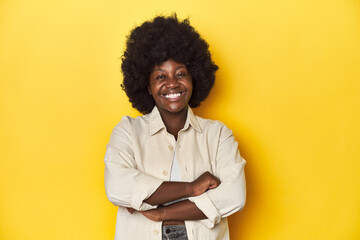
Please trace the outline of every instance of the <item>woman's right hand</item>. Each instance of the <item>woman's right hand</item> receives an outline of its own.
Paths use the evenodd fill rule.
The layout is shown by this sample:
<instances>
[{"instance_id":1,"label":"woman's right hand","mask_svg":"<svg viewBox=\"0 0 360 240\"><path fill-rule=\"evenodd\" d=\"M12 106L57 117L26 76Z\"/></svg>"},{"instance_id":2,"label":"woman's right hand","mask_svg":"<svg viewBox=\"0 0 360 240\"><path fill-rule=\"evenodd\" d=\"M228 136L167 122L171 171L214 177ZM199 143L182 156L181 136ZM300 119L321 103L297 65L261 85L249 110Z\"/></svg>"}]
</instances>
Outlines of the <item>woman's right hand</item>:
<instances>
[{"instance_id":1,"label":"woman's right hand","mask_svg":"<svg viewBox=\"0 0 360 240\"><path fill-rule=\"evenodd\" d=\"M190 183L192 187L192 193L193 196L197 196L200 195L208 190L213 189L214 189L219 186L221 182L220 179L215 176L209 172L207 171L201 175L195 180Z\"/></svg>"}]
</instances>

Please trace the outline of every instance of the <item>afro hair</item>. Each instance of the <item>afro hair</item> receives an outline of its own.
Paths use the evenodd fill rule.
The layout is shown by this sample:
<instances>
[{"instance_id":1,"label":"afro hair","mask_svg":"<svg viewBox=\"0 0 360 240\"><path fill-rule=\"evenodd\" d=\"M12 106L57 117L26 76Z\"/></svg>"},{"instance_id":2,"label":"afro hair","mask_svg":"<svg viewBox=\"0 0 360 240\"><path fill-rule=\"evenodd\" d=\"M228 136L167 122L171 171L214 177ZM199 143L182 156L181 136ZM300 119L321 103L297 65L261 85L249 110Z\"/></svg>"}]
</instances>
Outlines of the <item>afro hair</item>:
<instances>
[{"instance_id":1,"label":"afro hair","mask_svg":"<svg viewBox=\"0 0 360 240\"><path fill-rule=\"evenodd\" d=\"M214 84L215 76L218 66L212 61L207 42L200 36L190 24L188 18L180 22L175 14L169 17L157 16L153 20L144 22L143 24L133 29L127 38L126 49L122 57L122 63L121 68L123 75L123 83L121 86L126 93L133 107L143 114L150 113L155 104L153 97L149 94L148 90L150 75L153 68L165 61L172 59L178 62L185 64L192 78L193 84L193 92L189 102L189 107L197 107L209 95L210 91Z\"/></svg>"}]
</instances>

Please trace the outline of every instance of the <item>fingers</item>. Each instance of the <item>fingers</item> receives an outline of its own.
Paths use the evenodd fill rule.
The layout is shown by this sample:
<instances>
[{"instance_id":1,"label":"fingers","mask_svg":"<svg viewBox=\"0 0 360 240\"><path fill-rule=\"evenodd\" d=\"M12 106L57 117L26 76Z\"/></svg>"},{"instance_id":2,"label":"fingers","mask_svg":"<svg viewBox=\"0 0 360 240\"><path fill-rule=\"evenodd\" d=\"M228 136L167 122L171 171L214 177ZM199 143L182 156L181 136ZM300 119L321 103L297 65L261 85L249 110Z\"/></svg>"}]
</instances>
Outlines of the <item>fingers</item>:
<instances>
[{"instance_id":1,"label":"fingers","mask_svg":"<svg viewBox=\"0 0 360 240\"><path fill-rule=\"evenodd\" d=\"M205 177L204 181L207 181L208 187L207 189L213 189L220 185L221 182L220 179L215 176L209 172L208 171L201 175Z\"/></svg>"},{"instance_id":2,"label":"fingers","mask_svg":"<svg viewBox=\"0 0 360 240\"><path fill-rule=\"evenodd\" d=\"M207 191L208 190L213 189L219 186L221 182L220 179L215 176L209 172L207 172L209 171L205 172L195 180L192 182L193 190L193 196L197 196Z\"/></svg>"},{"instance_id":3,"label":"fingers","mask_svg":"<svg viewBox=\"0 0 360 240\"><path fill-rule=\"evenodd\" d=\"M153 210L142 211L137 211L140 213L147 218L153 221L158 221L158 214L156 210L157 209L153 209ZM135 212L137 212L135 209L131 208L126 208L129 213L132 214Z\"/></svg>"},{"instance_id":4,"label":"fingers","mask_svg":"<svg viewBox=\"0 0 360 240\"><path fill-rule=\"evenodd\" d=\"M131 208L126 208L129 213L132 214L133 214L135 210Z\"/></svg>"},{"instance_id":5,"label":"fingers","mask_svg":"<svg viewBox=\"0 0 360 240\"><path fill-rule=\"evenodd\" d=\"M220 184L220 182L213 182L213 183L209 185L208 189L213 189L217 188Z\"/></svg>"},{"instance_id":6,"label":"fingers","mask_svg":"<svg viewBox=\"0 0 360 240\"><path fill-rule=\"evenodd\" d=\"M153 221L160 221L160 214L159 216L160 212L157 210L159 209L151 209L153 210L141 211L140 212L141 214L147 218Z\"/></svg>"},{"instance_id":7,"label":"fingers","mask_svg":"<svg viewBox=\"0 0 360 240\"><path fill-rule=\"evenodd\" d=\"M218 178L213 175L212 174L213 179L212 177L212 181L209 187L211 189L215 188L219 186L221 182L219 178Z\"/></svg>"}]
</instances>

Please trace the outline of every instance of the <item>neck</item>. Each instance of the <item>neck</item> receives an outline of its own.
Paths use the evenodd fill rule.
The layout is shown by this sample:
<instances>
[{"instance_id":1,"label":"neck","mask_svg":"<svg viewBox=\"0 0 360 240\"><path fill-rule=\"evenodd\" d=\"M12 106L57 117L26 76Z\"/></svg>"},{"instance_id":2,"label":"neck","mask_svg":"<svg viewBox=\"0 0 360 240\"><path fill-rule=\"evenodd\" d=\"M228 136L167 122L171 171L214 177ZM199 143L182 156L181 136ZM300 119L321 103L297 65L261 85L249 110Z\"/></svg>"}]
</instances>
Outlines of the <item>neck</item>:
<instances>
[{"instance_id":1,"label":"neck","mask_svg":"<svg viewBox=\"0 0 360 240\"><path fill-rule=\"evenodd\" d=\"M166 127L167 131L168 132L174 136L177 141L178 133L184 126L186 121L188 109L187 108L187 107L185 108L179 112L175 113L167 112L169 111L164 111L159 109L160 114L163 121Z\"/></svg>"}]
</instances>

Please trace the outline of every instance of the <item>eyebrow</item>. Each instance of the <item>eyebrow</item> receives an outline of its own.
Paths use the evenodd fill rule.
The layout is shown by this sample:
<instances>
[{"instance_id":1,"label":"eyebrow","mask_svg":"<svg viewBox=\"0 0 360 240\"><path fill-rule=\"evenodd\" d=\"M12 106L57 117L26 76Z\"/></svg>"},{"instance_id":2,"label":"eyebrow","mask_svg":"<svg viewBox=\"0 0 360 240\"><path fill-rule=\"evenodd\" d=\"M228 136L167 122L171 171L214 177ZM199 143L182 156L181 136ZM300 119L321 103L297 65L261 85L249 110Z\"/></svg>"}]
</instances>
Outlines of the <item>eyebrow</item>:
<instances>
[{"instance_id":1,"label":"eyebrow","mask_svg":"<svg viewBox=\"0 0 360 240\"><path fill-rule=\"evenodd\" d=\"M154 71L164 71L162 72L166 71L160 68L155 68ZM181 68L186 68L185 64L184 66L180 66L175 69L176 70L180 69Z\"/></svg>"}]
</instances>

